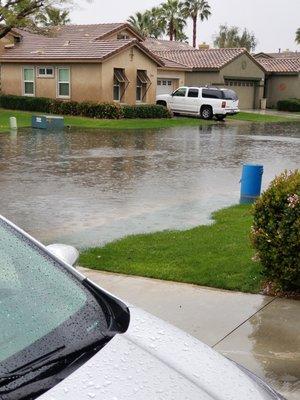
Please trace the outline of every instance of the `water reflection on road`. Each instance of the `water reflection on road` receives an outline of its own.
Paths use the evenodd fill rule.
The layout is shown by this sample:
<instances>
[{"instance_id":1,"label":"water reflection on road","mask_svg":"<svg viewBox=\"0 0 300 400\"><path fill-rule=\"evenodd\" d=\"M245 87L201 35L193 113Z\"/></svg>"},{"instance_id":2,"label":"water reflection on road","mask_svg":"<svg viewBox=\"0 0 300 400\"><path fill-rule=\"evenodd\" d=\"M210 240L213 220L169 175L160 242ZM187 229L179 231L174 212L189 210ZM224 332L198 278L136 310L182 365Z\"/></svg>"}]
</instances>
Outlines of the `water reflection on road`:
<instances>
[{"instance_id":1,"label":"water reflection on road","mask_svg":"<svg viewBox=\"0 0 300 400\"><path fill-rule=\"evenodd\" d=\"M0 213L18 224L44 242L61 241L81 247L100 244L130 233L189 227L209 222L210 213L216 209L238 202L242 162L259 162L265 165L264 186L281 170L296 168L300 163L300 124L243 124L235 126L218 125L205 127L190 127L143 131L77 131L56 133L26 130L15 134L0 134Z\"/></svg>"}]
</instances>

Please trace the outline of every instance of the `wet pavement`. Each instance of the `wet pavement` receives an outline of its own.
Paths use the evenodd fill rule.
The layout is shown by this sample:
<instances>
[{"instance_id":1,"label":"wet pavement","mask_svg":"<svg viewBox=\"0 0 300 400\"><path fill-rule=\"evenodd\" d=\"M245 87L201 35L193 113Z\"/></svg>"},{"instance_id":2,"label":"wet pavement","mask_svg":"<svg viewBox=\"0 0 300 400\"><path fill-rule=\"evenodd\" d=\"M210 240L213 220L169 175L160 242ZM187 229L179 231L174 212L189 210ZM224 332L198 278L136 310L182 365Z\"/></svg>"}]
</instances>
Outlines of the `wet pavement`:
<instances>
[{"instance_id":1,"label":"wet pavement","mask_svg":"<svg viewBox=\"0 0 300 400\"><path fill-rule=\"evenodd\" d=\"M55 132L20 130L18 134L0 134L0 214L10 219L44 243L62 242L80 247L96 246L128 234L169 229L183 229L210 222L210 215L212 211L238 202L242 163L261 163L265 166L264 187L278 173L285 169L294 169L300 165L300 123L270 124L253 124L243 123L232 126L225 123L204 127L188 127L143 131L79 131Z\"/></svg>"},{"instance_id":2,"label":"wet pavement","mask_svg":"<svg viewBox=\"0 0 300 400\"><path fill-rule=\"evenodd\" d=\"M123 299L184 330L228 357L241 364L265 380L281 393L289 400L300 400L300 302L291 300L206 288L187 284L168 282L138 277L131 277L123 275L106 273L80 268L80 271L102 287Z\"/></svg>"}]
</instances>

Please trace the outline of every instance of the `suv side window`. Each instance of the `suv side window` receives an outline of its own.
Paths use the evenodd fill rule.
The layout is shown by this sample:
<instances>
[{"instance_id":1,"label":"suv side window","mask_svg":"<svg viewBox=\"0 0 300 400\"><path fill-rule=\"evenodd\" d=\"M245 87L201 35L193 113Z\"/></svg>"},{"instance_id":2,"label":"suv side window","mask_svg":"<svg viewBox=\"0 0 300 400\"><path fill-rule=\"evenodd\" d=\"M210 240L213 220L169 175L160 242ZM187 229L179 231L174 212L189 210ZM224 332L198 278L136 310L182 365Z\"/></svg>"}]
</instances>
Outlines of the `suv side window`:
<instances>
[{"instance_id":1,"label":"suv side window","mask_svg":"<svg viewBox=\"0 0 300 400\"><path fill-rule=\"evenodd\" d=\"M189 89L188 93L188 97L193 98L198 98L199 96L199 89Z\"/></svg>"},{"instance_id":2,"label":"suv side window","mask_svg":"<svg viewBox=\"0 0 300 400\"><path fill-rule=\"evenodd\" d=\"M173 96L181 97L185 97L186 95L186 93L187 89L185 88L179 88L178 90L173 93Z\"/></svg>"},{"instance_id":3,"label":"suv side window","mask_svg":"<svg viewBox=\"0 0 300 400\"><path fill-rule=\"evenodd\" d=\"M222 91L221 90L213 89L202 89L202 96L203 98L218 99L222 99L223 97Z\"/></svg>"}]
</instances>

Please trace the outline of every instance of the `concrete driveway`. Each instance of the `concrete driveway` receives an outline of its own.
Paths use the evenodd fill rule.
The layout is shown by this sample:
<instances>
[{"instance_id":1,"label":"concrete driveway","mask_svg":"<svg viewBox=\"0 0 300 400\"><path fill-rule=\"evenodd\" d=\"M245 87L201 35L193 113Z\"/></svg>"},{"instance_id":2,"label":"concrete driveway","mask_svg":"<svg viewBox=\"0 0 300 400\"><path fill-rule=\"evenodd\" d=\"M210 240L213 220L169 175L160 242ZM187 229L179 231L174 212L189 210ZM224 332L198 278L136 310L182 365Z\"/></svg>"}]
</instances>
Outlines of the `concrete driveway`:
<instances>
[{"instance_id":1,"label":"concrete driveway","mask_svg":"<svg viewBox=\"0 0 300 400\"><path fill-rule=\"evenodd\" d=\"M119 297L163 319L188 332L226 356L240 363L267 381L289 400L300 400L300 302L296 301L207 288L191 285L99 272L80 268L81 272L102 287Z\"/></svg>"}]
</instances>

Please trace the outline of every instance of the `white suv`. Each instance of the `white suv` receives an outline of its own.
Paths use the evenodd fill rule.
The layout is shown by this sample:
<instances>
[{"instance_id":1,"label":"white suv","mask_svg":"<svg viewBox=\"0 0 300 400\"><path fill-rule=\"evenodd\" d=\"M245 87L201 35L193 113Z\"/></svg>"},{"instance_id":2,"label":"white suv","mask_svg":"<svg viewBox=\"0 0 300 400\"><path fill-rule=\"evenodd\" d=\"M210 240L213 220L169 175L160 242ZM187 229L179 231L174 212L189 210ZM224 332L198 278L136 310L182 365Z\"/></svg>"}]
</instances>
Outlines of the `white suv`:
<instances>
[{"instance_id":1,"label":"white suv","mask_svg":"<svg viewBox=\"0 0 300 400\"><path fill-rule=\"evenodd\" d=\"M202 87L180 87L171 94L161 95L157 96L156 100L156 104L166 106L169 110L175 114L196 115L207 120L211 119L215 116L219 120L223 120L228 115L233 115L239 113L239 101L237 95L233 90L225 89Z\"/></svg>"}]
</instances>

